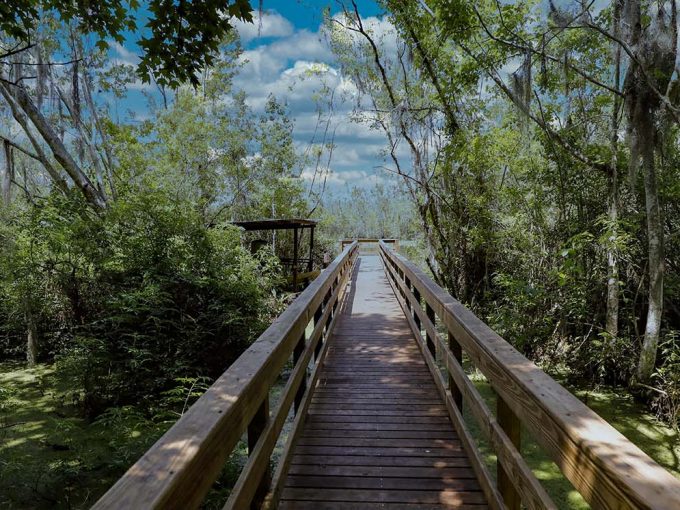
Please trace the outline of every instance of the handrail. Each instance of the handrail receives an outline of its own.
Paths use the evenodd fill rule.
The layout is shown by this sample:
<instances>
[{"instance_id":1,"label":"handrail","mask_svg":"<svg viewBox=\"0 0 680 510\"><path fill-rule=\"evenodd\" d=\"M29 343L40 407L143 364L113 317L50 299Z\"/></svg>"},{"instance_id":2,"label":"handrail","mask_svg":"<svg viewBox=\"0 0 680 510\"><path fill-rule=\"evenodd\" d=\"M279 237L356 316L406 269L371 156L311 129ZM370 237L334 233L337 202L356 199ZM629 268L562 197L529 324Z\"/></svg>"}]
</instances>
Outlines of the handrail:
<instances>
[{"instance_id":1,"label":"handrail","mask_svg":"<svg viewBox=\"0 0 680 510\"><path fill-rule=\"evenodd\" d=\"M377 244L381 242L393 244L395 250L399 250L399 239L393 238L386 239L376 238L348 238L340 241L342 251L347 245L358 241L359 245L364 244Z\"/></svg>"},{"instance_id":2,"label":"handrail","mask_svg":"<svg viewBox=\"0 0 680 510\"><path fill-rule=\"evenodd\" d=\"M213 384L198 400L109 490L93 507L99 509L153 508L174 509L197 508L205 497L237 443L247 431L250 456L225 508L247 508L264 500L270 488L270 460L272 452L293 402L297 412L304 408L310 397L313 378L308 385L307 369L313 355L316 363L312 376L320 364L327 345L325 341L335 322L336 312L358 252L358 243L351 243L328 267ZM270 416L268 397L271 388L292 355L294 367L281 396L280 404ZM313 332L306 338L306 330L311 321L314 326Z\"/></svg>"},{"instance_id":3,"label":"handrail","mask_svg":"<svg viewBox=\"0 0 680 510\"><path fill-rule=\"evenodd\" d=\"M565 476L592 507L610 509L633 508L665 509L680 508L680 482L590 409L520 353L407 259L380 243L380 252L390 281L435 378L452 418L492 507L505 507L514 510L522 504L529 508L555 508L553 504L520 455L521 424L554 460ZM461 411L464 398L497 455L498 485L494 485L462 418ZM487 379L497 394L497 414L493 415L463 370L461 362L463 351ZM435 363L438 352L448 374L448 390ZM447 342L441 338L436 329L437 316L448 332Z\"/></svg>"}]
</instances>

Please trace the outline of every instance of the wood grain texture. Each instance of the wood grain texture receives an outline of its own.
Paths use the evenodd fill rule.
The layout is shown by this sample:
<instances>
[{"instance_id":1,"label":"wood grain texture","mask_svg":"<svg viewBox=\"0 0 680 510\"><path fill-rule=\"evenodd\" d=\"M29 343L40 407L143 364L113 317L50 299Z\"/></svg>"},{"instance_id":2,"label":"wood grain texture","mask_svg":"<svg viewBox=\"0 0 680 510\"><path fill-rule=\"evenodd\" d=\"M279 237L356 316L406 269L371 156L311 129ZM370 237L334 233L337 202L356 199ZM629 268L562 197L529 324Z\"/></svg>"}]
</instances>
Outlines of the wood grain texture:
<instances>
[{"instance_id":1,"label":"wood grain texture","mask_svg":"<svg viewBox=\"0 0 680 510\"><path fill-rule=\"evenodd\" d=\"M513 483L514 480L509 468L512 466L505 467L506 463L499 455L497 462L497 472L498 486L508 510L519 510L521 505L520 494L516 488L517 482ZM521 433L521 423L517 417L507 405L500 396L497 396L497 417L498 423L516 450L520 451Z\"/></svg>"},{"instance_id":2,"label":"wood grain texture","mask_svg":"<svg viewBox=\"0 0 680 510\"><path fill-rule=\"evenodd\" d=\"M313 393L302 432L295 443L278 508L447 508L486 508L486 499L451 423L445 406L386 277L379 257L362 256L358 261L345 308L338 315L325 360Z\"/></svg>"},{"instance_id":3,"label":"wood grain texture","mask_svg":"<svg viewBox=\"0 0 680 510\"><path fill-rule=\"evenodd\" d=\"M308 387L303 396L300 407L296 413L291 429L276 467L270 493L266 496L262 506L262 510L268 510L277 507L284 484L284 480L291 462L293 448L301 432L310 403L314 388L318 379L329 345L329 341L319 342L314 350L316 362L310 375ZM332 332L338 315L333 313L333 317L326 327L323 320L317 321L317 328L325 327L327 333ZM341 301L345 306L344 294L347 287L343 284ZM315 337L313 332L311 337L313 342ZM328 307L328 311L334 309Z\"/></svg>"},{"instance_id":4,"label":"wood grain texture","mask_svg":"<svg viewBox=\"0 0 680 510\"><path fill-rule=\"evenodd\" d=\"M680 508L680 483L517 351L403 257L381 244L380 255L359 258L341 307L340 298L358 250L356 244L347 248L333 263L211 387L201 399L96 503L95 508L197 508L238 440L249 429L251 455L226 507L245 508L255 495L258 500L268 480L269 458L289 410L294 404L298 412L273 480L275 489L264 500L282 508L351 509L499 508L501 492L511 508L519 508L518 497L528 509L552 508L551 502L518 451L519 421L555 460L565 475L594 508ZM498 456L501 467L500 491L490 485L490 478L461 415L461 402L466 401ZM459 364L464 350L499 394L498 419L490 412ZM291 356L297 360L277 408L270 415L265 404L272 385ZM449 338L442 339L434 326L437 318L447 327ZM441 358L449 374L443 375L434 361ZM305 329L313 317L316 325L307 339ZM307 385L307 365L315 358Z\"/></svg>"},{"instance_id":5,"label":"wood grain texture","mask_svg":"<svg viewBox=\"0 0 680 510\"><path fill-rule=\"evenodd\" d=\"M407 277L417 293L429 304L475 365L486 377L503 400L533 436L550 455L574 486L594 508L644 508L657 509L680 508L680 482L586 406L506 342L471 312L430 279L418 268L385 245L381 245L381 255L393 265L396 273Z\"/></svg>"}]
</instances>

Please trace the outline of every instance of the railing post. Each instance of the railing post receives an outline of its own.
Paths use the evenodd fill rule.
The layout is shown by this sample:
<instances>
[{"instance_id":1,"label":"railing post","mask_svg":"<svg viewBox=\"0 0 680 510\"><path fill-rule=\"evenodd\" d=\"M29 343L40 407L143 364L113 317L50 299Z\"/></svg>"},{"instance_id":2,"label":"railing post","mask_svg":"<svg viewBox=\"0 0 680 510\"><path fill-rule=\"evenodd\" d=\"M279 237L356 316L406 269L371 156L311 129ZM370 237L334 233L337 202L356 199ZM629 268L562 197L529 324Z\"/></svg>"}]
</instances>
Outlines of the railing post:
<instances>
[{"instance_id":1,"label":"railing post","mask_svg":"<svg viewBox=\"0 0 680 510\"><path fill-rule=\"evenodd\" d=\"M252 453L259 439L269 420L269 398L266 396L262 403L253 417L248 427L247 437L248 441L248 453ZM251 504L252 510L259 509L269 489L271 482L271 468L268 467L263 476L256 491L255 495Z\"/></svg>"},{"instance_id":2,"label":"railing post","mask_svg":"<svg viewBox=\"0 0 680 510\"><path fill-rule=\"evenodd\" d=\"M435 339L431 336L429 332L426 332L426 342L428 349L434 358L436 358L436 348ZM436 321L434 309L430 305L430 304L426 302L426 314L432 325L433 329L436 328Z\"/></svg>"},{"instance_id":3,"label":"railing post","mask_svg":"<svg viewBox=\"0 0 680 510\"><path fill-rule=\"evenodd\" d=\"M333 284L331 288L333 292L336 290L339 284L340 280L340 275L338 274L335 279ZM338 306L339 300L336 299L333 304L332 315L332 317L334 317Z\"/></svg>"},{"instance_id":4,"label":"railing post","mask_svg":"<svg viewBox=\"0 0 680 510\"><path fill-rule=\"evenodd\" d=\"M405 278L404 272L400 269L402 268L398 268L398 274L401 281L403 282ZM405 298L405 292L404 292L402 287L400 285L399 287L398 286L399 290L403 298Z\"/></svg>"},{"instance_id":5,"label":"railing post","mask_svg":"<svg viewBox=\"0 0 680 510\"><path fill-rule=\"evenodd\" d=\"M521 424L518 418L499 394L497 394L497 419L500 426L516 448L520 452L521 436ZM520 510L521 499L512 482L512 481L499 461L497 461L497 473L498 487L508 510Z\"/></svg>"},{"instance_id":6,"label":"railing post","mask_svg":"<svg viewBox=\"0 0 680 510\"><path fill-rule=\"evenodd\" d=\"M294 405L294 409L296 416L307 387L307 370L305 366L305 372L295 396ZM306 333L303 332L293 352L293 356L294 366L297 366L305 350L306 344ZM319 341L317 348L322 344Z\"/></svg>"},{"instance_id":7,"label":"railing post","mask_svg":"<svg viewBox=\"0 0 680 510\"><path fill-rule=\"evenodd\" d=\"M418 306L422 308L421 301L421 297L420 293L417 288L414 287L413 292L415 299L418 304ZM414 311L414 316L413 314L414 321L420 333L421 329L421 321L419 315Z\"/></svg>"},{"instance_id":8,"label":"railing post","mask_svg":"<svg viewBox=\"0 0 680 510\"><path fill-rule=\"evenodd\" d=\"M315 328L317 326L322 316L323 312L323 304L319 304L314 314L314 321L313 323ZM315 348L315 360L317 360L323 346L324 339L324 335L325 331L320 335L319 340ZM324 328L325 329L325 325Z\"/></svg>"},{"instance_id":9,"label":"railing post","mask_svg":"<svg viewBox=\"0 0 680 510\"><path fill-rule=\"evenodd\" d=\"M325 311L329 303L332 292L332 284L323 299L322 306L317 312L318 313ZM327 333L328 329L328 325L329 325L333 317L333 311L332 309L327 317L326 325L324 325L322 337L319 343L322 343L323 339ZM315 314L315 321L317 320Z\"/></svg>"},{"instance_id":10,"label":"railing post","mask_svg":"<svg viewBox=\"0 0 680 510\"><path fill-rule=\"evenodd\" d=\"M462 348L451 332L449 330L448 335L448 347L454 358L462 368ZM454 379L449 373L448 381L453 400L459 410L463 410L463 396Z\"/></svg>"},{"instance_id":11,"label":"railing post","mask_svg":"<svg viewBox=\"0 0 680 510\"><path fill-rule=\"evenodd\" d=\"M405 302L407 307L409 311L413 314L412 304L411 303L410 299L406 298ZM406 287L410 292L411 290L411 283L409 278L405 276L405 283Z\"/></svg>"}]
</instances>

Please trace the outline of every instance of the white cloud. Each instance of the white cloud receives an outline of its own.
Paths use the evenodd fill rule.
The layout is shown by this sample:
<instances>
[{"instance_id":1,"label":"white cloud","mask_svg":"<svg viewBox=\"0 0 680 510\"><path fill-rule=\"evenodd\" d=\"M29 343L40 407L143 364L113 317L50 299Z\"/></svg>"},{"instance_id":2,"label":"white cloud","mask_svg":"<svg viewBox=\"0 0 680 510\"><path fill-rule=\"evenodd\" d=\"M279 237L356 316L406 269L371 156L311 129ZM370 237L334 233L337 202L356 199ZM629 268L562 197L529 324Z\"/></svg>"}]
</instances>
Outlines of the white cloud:
<instances>
[{"instance_id":1,"label":"white cloud","mask_svg":"<svg viewBox=\"0 0 680 510\"><path fill-rule=\"evenodd\" d=\"M386 145L385 134L363 123L354 123L351 119L352 111L361 95L352 81L344 77L332 52L323 28L313 31L302 29L292 31L292 25L279 15L270 13L263 20L261 37L271 37L275 40L252 46L259 41L252 35L255 27L239 29L242 37L253 42L241 57L243 65L233 84L247 93L249 105L257 111L262 111L270 94L285 102L295 122L294 138L297 149L301 154L313 144L322 144L327 112L328 91L334 91L331 125L325 143L334 142L333 158L326 182L330 187L355 186L368 186L377 182L384 182L395 177L378 168L385 164L384 151ZM363 20L365 26L379 42L385 58L395 58L398 42L396 31L387 18L370 17ZM302 172L302 178L311 183L315 168L309 167ZM318 108L320 104L323 112L320 124ZM320 165L328 163L324 154Z\"/></svg>"},{"instance_id":2,"label":"white cloud","mask_svg":"<svg viewBox=\"0 0 680 510\"><path fill-rule=\"evenodd\" d=\"M277 38L291 36L294 32L294 27L286 18L274 11L264 12L261 18L258 13L254 15L253 23L244 22L238 19L234 24L242 41L246 43L257 38Z\"/></svg>"},{"instance_id":3,"label":"white cloud","mask_svg":"<svg viewBox=\"0 0 680 510\"><path fill-rule=\"evenodd\" d=\"M276 56L280 58L290 58L312 60L328 62L335 60L333 54L329 47L321 30L316 32L312 32L303 29L294 33L292 36L284 40L280 40L275 42L269 46L269 50Z\"/></svg>"},{"instance_id":4,"label":"white cloud","mask_svg":"<svg viewBox=\"0 0 680 510\"><path fill-rule=\"evenodd\" d=\"M354 170L336 171L331 169L328 173L322 176L316 175L316 182L326 180L326 185L337 186L343 186L345 185L361 187L367 185L385 182L385 178L381 175L360 170ZM304 170L300 176L303 180L310 182L315 179L315 173L313 169L309 168Z\"/></svg>"},{"instance_id":5,"label":"white cloud","mask_svg":"<svg viewBox=\"0 0 680 510\"><path fill-rule=\"evenodd\" d=\"M110 40L108 41L110 50L114 52L113 62L117 64L122 64L135 66L139 63L140 57L132 51L129 50L119 43L115 41Z\"/></svg>"}]
</instances>

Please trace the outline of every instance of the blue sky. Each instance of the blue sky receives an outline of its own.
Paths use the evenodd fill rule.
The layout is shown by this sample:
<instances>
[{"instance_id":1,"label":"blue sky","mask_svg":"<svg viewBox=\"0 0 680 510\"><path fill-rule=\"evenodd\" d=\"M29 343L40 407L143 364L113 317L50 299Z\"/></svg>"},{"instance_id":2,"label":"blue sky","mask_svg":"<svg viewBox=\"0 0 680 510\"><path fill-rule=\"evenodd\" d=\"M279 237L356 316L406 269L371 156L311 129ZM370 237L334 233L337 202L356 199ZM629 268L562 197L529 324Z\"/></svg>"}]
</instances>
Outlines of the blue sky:
<instances>
[{"instance_id":1,"label":"blue sky","mask_svg":"<svg viewBox=\"0 0 680 510\"><path fill-rule=\"evenodd\" d=\"M323 83L336 90L336 98L347 97L347 102L336 101L331 130L335 130L335 147L328 182L332 194L340 193L352 186L368 186L376 182L384 182L395 177L375 167L385 164L381 152L385 145L384 134L351 122L349 115L357 92L355 87L343 77L320 29L324 8L329 7L334 15L342 10L338 1L288 0L264 0L262 19L257 18L254 24L237 23L236 27L240 35L244 49L242 69L235 79L235 86L247 92L249 105L256 111L261 111L269 94L273 94L281 101L287 104L295 125L294 137L299 153L309 149L317 122L317 105L313 98ZM154 95L154 88L139 83L132 86L128 99L118 106L119 114L126 117L131 114L142 120L148 115L143 90ZM381 8L372 0L358 0L357 4L363 18L378 31L392 30ZM122 46L113 44L112 56L122 62L135 64L137 57L136 45L132 41ZM303 168L302 176L311 181L313 167ZM309 69L317 70L314 76L309 76Z\"/></svg>"},{"instance_id":2,"label":"blue sky","mask_svg":"<svg viewBox=\"0 0 680 510\"><path fill-rule=\"evenodd\" d=\"M340 11L339 5L336 0L330 1L296 0L264 0L263 5L264 10L272 10L281 14L288 20L298 29L316 30L322 20L322 12L324 8L330 7L332 12L336 12ZM373 0L355 0L362 15L367 17L380 15L383 11ZM347 2L348 6L352 4Z\"/></svg>"}]
</instances>

